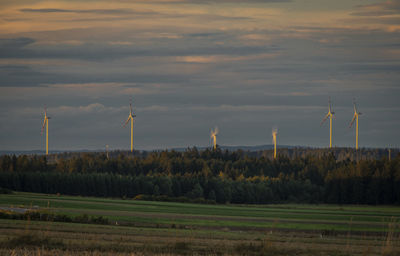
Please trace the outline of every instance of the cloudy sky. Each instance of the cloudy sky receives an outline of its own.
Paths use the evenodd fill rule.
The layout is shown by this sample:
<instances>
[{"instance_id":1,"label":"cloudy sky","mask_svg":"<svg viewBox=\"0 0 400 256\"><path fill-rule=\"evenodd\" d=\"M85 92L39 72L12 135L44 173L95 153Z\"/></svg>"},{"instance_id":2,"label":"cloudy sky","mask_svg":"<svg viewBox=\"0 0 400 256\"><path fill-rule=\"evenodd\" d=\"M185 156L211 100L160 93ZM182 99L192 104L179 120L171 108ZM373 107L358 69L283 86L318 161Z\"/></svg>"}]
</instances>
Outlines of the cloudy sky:
<instances>
[{"instance_id":1,"label":"cloudy sky","mask_svg":"<svg viewBox=\"0 0 400 256\"><path fill-rule=\"evenodd\" d=\"M46 141L40 133L43 120L43 106L47 103L48 115L52 117L49 124L50 150L103 149L107 143L111 149L128 149L130 145L130 130L121 126L129 115L129 100L132 95L136 114L135 127L135 148L148 149L210 145L210 128L218 125L220 132L217 143L225 145L250 145L271 144L271 128L278 128L278 144L323 147L329 145L329 123L321 127L320 123L328 109L328 98L331 97L336 117L333 124L334 146L354 146L356 130L347 128L353 116L352 98L356 98L360 113L360 147L400 147L400 0L356 0L182 0L56 1L24 0L16 1L0 0L0 150L22 150L43 149Z\"/></svg>"}]
</instances>

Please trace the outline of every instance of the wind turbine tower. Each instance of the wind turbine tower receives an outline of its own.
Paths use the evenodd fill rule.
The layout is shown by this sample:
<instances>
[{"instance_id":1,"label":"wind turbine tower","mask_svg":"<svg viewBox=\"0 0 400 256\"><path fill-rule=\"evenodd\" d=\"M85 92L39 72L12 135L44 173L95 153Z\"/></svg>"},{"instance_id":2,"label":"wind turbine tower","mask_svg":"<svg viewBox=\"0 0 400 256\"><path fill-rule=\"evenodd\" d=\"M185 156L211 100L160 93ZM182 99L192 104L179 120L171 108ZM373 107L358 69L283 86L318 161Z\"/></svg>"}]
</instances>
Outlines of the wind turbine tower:
<instances>
[{"instance_id":1,"label":"wind turbine tower","mask_svg":"<svg viewBox=\"0 0 400 256\"><path fill-rule=\"evenodd\" d=\"M128 118L123 126L124 128L129 121L131 121L131 152L133 152L133 133L134 121L134 117L136 117L136 114L135 116L132 110L132 101L131 99L130 106L130 113L128 117Z\"/></svg>"},{"instance_id":2,"label":"wind turbine tower","mask_svg":"<svg viewBox=\"0 0 400 256\"><path fill-rule=\"evenodd\" d=\"M277 129L273 129L272 132L273 141L274 145L274 159L276 159L277 151L277 142L276 138L277 134Z\"/></svg>"},{"instance_id":3,"label":"wind turbine tower","mask_svg":"<svg viewBox=\"0 0 400 256\"><path fill-rule=\"evenodd\" d=\"M46 125L46 155L48 155L48 120L51 119L48 115L47 117L47 109L45 104L44 111L44 120L41 131L41 134L43 134L44 128Z\"/></svg>"},{"instance_id":4,"label":"wind turbine tower","mask_svg":"<svg viewBox=\"0 0 400 256\"><path fill-rule=\"evenodd\" d=\"M219 132L218 127L214 127L216 128L213 130L211 128L211 131L210 136L213 141L213 149L216 150L217 144L217 135Z\"/></svg>"},{"instance_id":5,"label":"wind turbine tower","mask_svg":"<svg viewBox=\"0 0 400 256\"><path fill-rule=\"evenodd\" d=\"M330 148L332 148L332 123L333 115L335 114L332 110L331 105L331 101L329 96L328 112L324 118L321 123L321 127L322 125L326 120L328 117L330 120Z\"/></svg>"},{"instance_id":6,"label":"wind turbine tower","mask_svg":"<svg viewBox=\"0 0 400 256\"><path fill-rule=\"evenodd\" d=\"M354 113L353 119L352 120L349 126L349 128L351 128L355 120L356 122L356 150L358 150L358 141L359 125L358 123L359 115L361 115L361 113L357 111L357 109L355 99L353 99Z\"/></svg>"}]
</instances>

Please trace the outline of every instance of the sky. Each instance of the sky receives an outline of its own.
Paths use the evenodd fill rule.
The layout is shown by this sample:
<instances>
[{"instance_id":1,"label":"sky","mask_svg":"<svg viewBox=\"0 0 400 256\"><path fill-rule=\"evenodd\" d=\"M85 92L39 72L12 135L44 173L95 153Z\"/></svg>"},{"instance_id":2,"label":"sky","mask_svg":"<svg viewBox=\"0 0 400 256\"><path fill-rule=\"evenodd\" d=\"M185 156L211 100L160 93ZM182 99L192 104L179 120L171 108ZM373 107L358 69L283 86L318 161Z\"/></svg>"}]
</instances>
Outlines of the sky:
<instances>
[{"instance_id":1,"label":"sky","mask_svg":"<svg viewBox=\"0 0 400 256\"><path fill-rule=\"evenodd\" d=\"M80 1L0 0L0 150L28 150L45 149L45 136L41 135L45 103L49 117L49 150L104 149L106 144L111 149L130 149L130 128L122 126L129 114L129 101L132 96L135 115L135 148L145 150L179 147L210 146L210 129L218 125L220 132L216 141L222 145L259 145L272 143L271 129L278 128L277 144L325 147L329 146L329 121L321 126L321 121L328 111L328 100L330 96L335 114L333 121L333 145L339 147L355 147L355 127L348 128L353 115L353 97L361 114L359 120L359 147L400 147L400 0L246 0L154 0Z\"/></svg>"}]
</instances>

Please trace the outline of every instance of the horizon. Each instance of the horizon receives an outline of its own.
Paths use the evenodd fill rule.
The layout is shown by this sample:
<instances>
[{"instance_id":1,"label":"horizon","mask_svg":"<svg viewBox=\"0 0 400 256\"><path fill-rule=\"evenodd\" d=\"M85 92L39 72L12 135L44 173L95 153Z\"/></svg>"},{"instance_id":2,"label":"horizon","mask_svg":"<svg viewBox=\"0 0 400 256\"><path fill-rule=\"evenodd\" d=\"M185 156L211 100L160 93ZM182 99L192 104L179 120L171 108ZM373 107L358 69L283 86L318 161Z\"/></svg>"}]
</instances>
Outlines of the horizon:
<instances>
[{"instance_id":1,"label":"horizon","mask_svg":"<svg viewBox=\"0 0 400 256\"><path fill-rule=\"evenodd\" d=\"M242 150L246 151L246 150L255 152L260 151L273 151L273 144L265 144L263 145L217 145L219 149L224 150L229 150L233 151ZM313 150L335 150L339 149L354 150L356 151L355 147L341 147L335 146L331 148L327 147L315 147L311 146L291 145L279 145L278 143L277 148L279 154L279 149L286 150L306 149ZM158 148L150 149L134 149L134 151L143 152L171 151L175 150L184 151L196 148L197 149L202 151L207 149L212 150L212 146L189 146L187 147ZM92 153L96 153L107 152L105 147L102 149L84 149L86 148L78 149L69 149L61 150L57 149L49 150L49 155L53 154L66 153L86 153L84 152ZM389 150L400 151L400 147L383 148L381 147L360 147L357 151L367 150ZM36 152L40 154L45 154L45 150L41 149L23 150L2 150L1 148L0 152ZM130 152L130 148L109 148L108 152ZM270 147L272 148L256 149L262 147Z\"/></svg>"},{"instance_id":2,"label":"horizon","mask_svg":"<svg viewBox=\"0 0 400 256\"><path fill-rule=\"evenodd\" d=\"M0 3L0 111L0 150L45 150L45 136L40 135L46 104L49 117L49 150L98 150L108 144L111 148L130 149L130 127L121 127L129 115L129 100L133 96L133 111L135 115L134 147L144 150L184 148L188 145L210 145L209 131L218 125L217 143L225 145L264 145L272 143L271 129L278 129L278 145L298 145L322 148L329 147L329 121L322 126L321 122L328 111L328 98L332 100L334 114L333 125L333 147L355 147L356 127L348 128L354 114L353 103L354 97L361 113L359 123L359 148L400 148L400 142L400 43L400 0L288 0L210 1L189 0L107 1L38 1L23 0Z\"/></svg>"}]
</instances>

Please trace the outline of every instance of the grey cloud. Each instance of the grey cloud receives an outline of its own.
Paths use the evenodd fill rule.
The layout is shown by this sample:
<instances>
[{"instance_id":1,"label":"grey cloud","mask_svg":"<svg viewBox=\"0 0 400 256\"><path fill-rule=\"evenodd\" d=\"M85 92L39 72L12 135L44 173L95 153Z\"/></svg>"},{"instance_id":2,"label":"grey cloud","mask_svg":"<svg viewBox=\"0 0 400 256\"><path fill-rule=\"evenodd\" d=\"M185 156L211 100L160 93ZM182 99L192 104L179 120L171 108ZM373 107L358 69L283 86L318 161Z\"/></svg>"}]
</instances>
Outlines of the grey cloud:
<instances>
[{"instance_id":1,"label":"grey cloud","mask_svg":"<svg viewBox=\"0 0 400 256\"><path fill-rule=\"evenodd\" d=\"M19 49L26 46L31 44L35 42L35 40L31 38L24 37L20 37L18 38L0 39L0 50L5 51L11 48L12 49Z\"/></svg>"},{"instance_id":2,"label":"grey cloud","mask_svg":"<svg viewBox=\"0 0 400 256\"><path fill-rule=\"evenodd\" d=\"M225 41L232 42L236 41L238 36L242 34L244 32L234 31L212 31L212 32L192 33L186 33L182 34L183 37L188 40L196 40L197 43L204 41L206 42L210 42L221 41L221 40Z\"/></svg>"},{"instance_id":3,"label":"grey cloud","mask_svg":"<svg viewBox=\"0 0 400 256\"><path fill-rule=\"evenodd\" d=\"M21 86L37 86L46 81L51 81L56 79L52 74L46 74L32 70L29 66L15 65L6 65L4 66L0 66L0 87Z\"/></svg>"},{"instance_id":4,"label":"grey cloud","mask_svg":"<svg viewBox=\"0 0 400 256\"><path fill-rule=\"evenodd\" d=\"M400 24L400 18L398 17L384 17L377 15L372 15L367 17L366 15L360 15L360 17L356 20L352 19L348 19L348 21L353 23L356 22L366 24L396 24L394 25Z\"/></svg>"},{"instance_id":5,"label":"grey cloud","mask_svg":"<svg viewBox=\"0 0 400 256\"><path fill-rule=\"evenodd\" d=\"M97 83L95 82L104 83L116 82L131 83L166 83L164 84L173 83L182 83L190 81L190 76L184 75L152 74L150 71L148 74L138 73L110 74L111 73L96 74L96 76L92 76L89 74L59 73L53 73L38 71L33 69L28 66L0 66L0 87L29 87L46 86L52 84L56 84ZM125 86L129 87L131 86L127 85Z\"/></svg>"},{"instance_id":6,"label":"grey cloud","mask_svg":"<svg viewBox=\"0 0 400 256\"><path fill-rule=\"evenodd\" d=\"M207 20L208 21L212 20L217 21L242 20L253 20L253 18L241 16L231 16L221 15L203 14L199 14L197 15L191 15L192 17L196 17Z\"/></svg>"},{"instance_id":7,"label":"grey cloud","mask_svg":"<svg viewBox=\"0 0 400 256\"><path fill-rule=\"evenodd\" d=\"M398 11L394 10L389 10L381 9L383 10L370 11L364 10L366 11L360 11L351 13L351 15L356 16L378 16L393 15L398 13Z\"/></svg>"},{"instance_id":8,"label":"grey cloud","mask_svg":"<svg viewBox=\"0 0 400 256\"><path fill-rule=\"evenodd\" d=\"M302 47L311 51L313 53L316 47L330 51L320 51L318 55L310 54L310 59L321 58L348 60L355 61L354 60L371 62L371 57L374 62L385 61L388 56L383 56L382 51L390 49L398 49L400 38L400 33L396 32L390 32L378 29L369 29L365 28L361 29L332 28L312 27L291 27L293 35L304 33L309 35L304 39L294 39L290 41L280 41L280 46L283 48L288 48L299 47L299 43L305 44ZM337 51L342 54L333 54L333 51ZM344 49L347 53L343 54ZM364 53L368 50L368 54Z\"/></svg>"},{"instance_id":9,"label":"grey cloud","mask_svg":"<svg viewBox=\"0 0 400 256\"><path fill-rule=\"evenodd\" d=\"M183 0L186 2L200 3L204 2L211 3L243 3L243 1L241 0ZM292 2L292 0L248 0L247 3L277 3L288 2Z\"/></svg>"},{"instance_id":10,"label":"grey cloud","mask_svg":"<svg viewBox=\"0 0 400 256\"><path fill-rule=\"evenodd\" d=\"M131 20L134 18L131 16L111 16L107 17L101 16L97 16L92 18L87 17L77 18L72 18L72 20L69 16L67 19L59 18L56 20L54 21L61 22L66 22L64 21L71 22L90 22L99 21L103 22L107 21L109 22L118 21Z\"/></svg>"},{"instance_id":11,"label":"grey cloud","mask_svg":"<svg viewBox=\"0 0 400 256\"><path fill-rule=\"evenodd\" d=\"M391 0L380 3L367 5L361 5L357 6L357 11L353 12L352 15L355 16L378 16L393 15L400 14L400 0Z\"/></svg>"},{"instance_id":12,"label":"grey cloud","mask_svg":"<svg viewBox=\"0 0 400 256\"><path fill-rule=\"evenodd\" d=\"M274 46L224 46L216 45L212 46L180 45L162 45L154 48L143 46L131 46L96 44L88 44L72 46L61 45L57 46L38 46L27 49L24 47L35 41L24 38L25 39L10 39L6 40L5 48L8 48L7 51L0 51L0 58L20 58L24 59L37 58L43 59L52 58L77 59L99 61L101 60L125 58L131 56L180 56L203 55L247 55L278 51L280 47ZM15 41L15 45L11 44Z\"/></svg>"},{"instance_id":13,"label":"grey cloud","mask_svg":"<svg viewBox=\"0 0 400 256\"><path fill-rule=\"evenodd\" d=\"M153 14L157 14L157 12L149 11L140 11L129 9L84 9L80 10L76 9L63 9L49 8L37 9L26 8L18 10L22 12L39 13L80 13L99 14L112 15L116 15L123 14L121 15L132 14L149 15Z\"/></svg>"},{"instance_id":14,"label":"grey cloud","mask_svg":"<svg viewBox=\"0 0 400 256\"><path fill-rule=\"evenodd\" d=\"M185 36L187 36L197 38L207 38L217 36L219 36L226 33L218 32L209 32L207 33L193 33L185 34Z\"/></svg>"},{"instance_id":15,"label":"grey cloud","mask_svg":"<svg viewBox=\"0 0 400 256\"><path fill-rule=\"evenodd\" d=\"M393 62L395 63L353 63L349 64L341 65L339 69L344 72L350 72L348 73L357 72L367 73L374 72L387 73L391 72L398 73L400 72L400 63Z\"/></svg>"},{"instance_id":16,"label":"grey cloud","mask_svg":"<svg viewBox=\"0 0 400 256\"><path fill-rule=\"evenodd\" d=\"M126 106L122 106L117 108L115 107L106 106L100 103L91 103L87 105L78 105L76 106L64 105L53 107L49 110L51 111L51 115L58 116L63 116L63 117L80 115L103 114L103 113L114 114L124 111L125 112L129 111L129 108ZM38 106L36 107L28 107L22 108L12 109L6 114L11 115L17 115L23 117L27 117L32 116L43 111L43 106Z\"/></svg>"},{"instance_id":17,"label":"grey cloud","mask_svg":"<svg viewBox=\"0 0 400 256\"><path fill-rule=\"evenodd\" d=\"M68 21L107 21L132 19L136 16L141 16L149 18L153 18L156 14L158 18L198 18L205 19L208 21L213 20L213 21L236 20L253 20L249 17L235 16L220 15L212 14L195 14L187 15L174 13L172 14L167 13L163 13L147 10L120 9L81 9L83 10L75 9L59 9L53 8L35 9L26 8L18 10L27 13L66 13L87 14L91 14L110 15L109 17L99 16L101 17L90 18L84 17L73 19L69 18ZM61 16L57 21L64 21ZM13 19L9 19L10 22Z\"/></svg>"},{"instance_id":18,"label":"grey cloud","mask_svg":"<svg viewBox=\"0 0 400 256\"><path fill-rule=\"evenodd\" d=\"M232 21L239 20L237 21L244 20L254 20L250 17L234 16L219 15L211 14L193 14L189 15L177 14L159 13L153 12L155 13L149 13L139 12L134 14L136 16L128 15L124 15L104 17L103 16L94 18L84 18L68 19L68 21L104 21L130 20L138 16L142 16L151 19L155 17L160 18L187 18L189 17L195 19L197 18L209 21ZM66 21L61 19L56 20L59 21Z\"/></svg>"},{"instance_id":19,"label":"grey cloud","mask_svg":"<svg viewBox=\"0 0 400 256\"><path fill-rule=\"evenodd\" d=\"M171 0L167 1L161 0L163 1L155 0L146 0L146 2L160 3L167 4L211 4L230 3L243 3L245 2L241 0ZM291 2L294 0L248 0L244 3L286 3Z\"/></svg>"}]
</instances>

